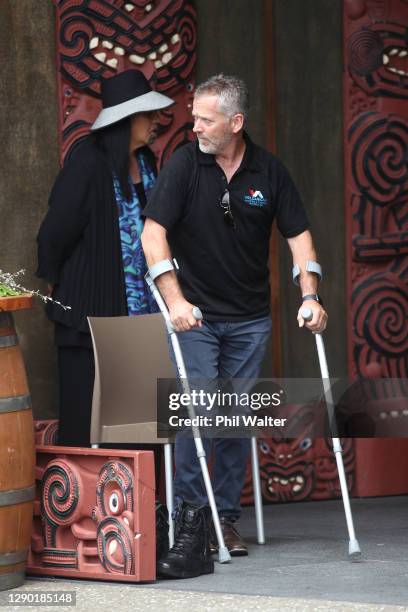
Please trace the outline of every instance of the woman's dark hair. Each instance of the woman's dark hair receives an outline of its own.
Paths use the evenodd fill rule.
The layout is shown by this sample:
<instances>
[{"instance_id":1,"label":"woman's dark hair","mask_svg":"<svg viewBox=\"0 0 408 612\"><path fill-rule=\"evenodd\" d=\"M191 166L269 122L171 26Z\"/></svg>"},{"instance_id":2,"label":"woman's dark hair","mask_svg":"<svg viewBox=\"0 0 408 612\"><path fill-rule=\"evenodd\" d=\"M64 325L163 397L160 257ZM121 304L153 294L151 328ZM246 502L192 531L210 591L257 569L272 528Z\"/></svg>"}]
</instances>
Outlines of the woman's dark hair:
<instances>
[{"instance_id":1,"label":"woman's dark hair","mask_svg":"<svg viewBox=\"0 0 408 612\"><path fill-rule=\"evenodd\" d=\"M131 191L129 183L129 151L131 131L131 123L130 116L120 121L97 131L94 136L97 144L100 147L107 159L112 172L118 179L122 193L128 201L131 196Z\"/></svg>"}]
</instances>

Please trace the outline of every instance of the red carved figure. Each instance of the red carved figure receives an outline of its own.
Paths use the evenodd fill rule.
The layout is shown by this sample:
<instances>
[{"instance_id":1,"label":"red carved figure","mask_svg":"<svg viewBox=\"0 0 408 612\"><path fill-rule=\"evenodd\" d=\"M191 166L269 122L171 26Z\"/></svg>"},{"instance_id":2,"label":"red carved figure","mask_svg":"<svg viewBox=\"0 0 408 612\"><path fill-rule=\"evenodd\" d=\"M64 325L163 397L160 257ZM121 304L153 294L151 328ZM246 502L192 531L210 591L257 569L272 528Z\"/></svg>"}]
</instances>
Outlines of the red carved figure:
<instances>
[{"instance_id":1,"label":"red carved figure","mask_svg":"<svg viewBox=\"0 0 408 612\"><path fill-rule=\"evenodd\" d=\"M274 438L259 439L258 444L262 497L264 501L268 503L336 498L340 496L340 490L335 458L331 445L327 439L317 439L313 440L306 435L295 438L279 440ZM355 466L355 461L352 440L342 439L343 453L343 458L349 490L351 490L353 483L353 474ZM242 503L247 504L253 503L252 478L250 466L248 466L242 499Z\"/></svg>"},{"instance_id":2,"label":"red carved figure","mask_svg":"<svg viewBox=\"0 0 408 612\"><path fill-rule=\"evenodd\" d=\"M349 354L350 374L370 376L375 366L377 375L388 377L406 377L408 372L408 342L407 329L408 307L408 119L408 50L406 34L408 23L408 3L404 0L346 0L344 5L345 47L344 51L346 70L344 78L345 108L345 146L346 212L348 247L348 298L351 305L349 319Z\"/></svg>"},{"instance_id":3,"label":"red carved figure","mask_svg":"<svg viewBox=\"0 0 408 612\"><path fill-rule=\"evenodd\" d=\"M191 138L191 101L194 88L194 74L196 38L195 13L190 0L137 0L130 2L123 0L55 0L57 17L57 41L60 109L59 120L61 151L61 159L65 158L79 140L88 134L89 129L100 109L100 77L107 78L132 67L142 71L156 90L177 100L173 109L161 111L159 136L155 146L155 152L162 163L177 146Z\"/></svg>"}]
</instances>

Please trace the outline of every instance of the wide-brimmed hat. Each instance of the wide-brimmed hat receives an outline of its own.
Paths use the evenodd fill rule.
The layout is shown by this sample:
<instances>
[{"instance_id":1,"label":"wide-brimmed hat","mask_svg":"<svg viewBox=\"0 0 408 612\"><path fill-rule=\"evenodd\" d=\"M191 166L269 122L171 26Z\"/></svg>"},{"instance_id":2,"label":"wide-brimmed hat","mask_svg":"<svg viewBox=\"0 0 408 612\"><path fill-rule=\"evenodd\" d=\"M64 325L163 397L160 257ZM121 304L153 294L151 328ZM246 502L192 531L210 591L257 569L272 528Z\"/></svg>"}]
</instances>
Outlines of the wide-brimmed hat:
<instances>
[{"instance_id":1,"label":"wide-brimmed hat","mask_svg":"<svg viewBox=\"0 0 408 612\"><path fill-rule=\"evenodd\" d=\"M108 79L101 79L101 94L103 107L91 128L92 131L108 126L136 113L145 112L163 109L175 103L173 99L151 89L149 82L141 71L135 69L131 69L122 72Z\"/></svg>"}]
</instances>

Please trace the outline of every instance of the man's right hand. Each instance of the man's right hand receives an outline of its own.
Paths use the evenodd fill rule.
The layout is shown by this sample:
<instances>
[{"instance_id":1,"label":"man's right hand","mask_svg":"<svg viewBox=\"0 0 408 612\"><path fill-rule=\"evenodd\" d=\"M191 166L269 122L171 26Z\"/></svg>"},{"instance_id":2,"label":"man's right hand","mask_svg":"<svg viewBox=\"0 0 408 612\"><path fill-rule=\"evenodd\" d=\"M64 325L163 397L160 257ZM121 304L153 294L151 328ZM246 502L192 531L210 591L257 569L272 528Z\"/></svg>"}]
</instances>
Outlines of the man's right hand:
<instances>
[{"instance_id":1,"label":"man's right hand","mask_svg":"<svg viewBox=\"0 0 408 612\"><path fill-rule=\"evenodd\" d=\"M202 326L202 321L194 318L193 313L194 305L190 303L186 300L182 299L175 302L171 305L168 306L171 321L175 331L180 332L187 331L193 328Z\"/></svg>"}]
</instances>

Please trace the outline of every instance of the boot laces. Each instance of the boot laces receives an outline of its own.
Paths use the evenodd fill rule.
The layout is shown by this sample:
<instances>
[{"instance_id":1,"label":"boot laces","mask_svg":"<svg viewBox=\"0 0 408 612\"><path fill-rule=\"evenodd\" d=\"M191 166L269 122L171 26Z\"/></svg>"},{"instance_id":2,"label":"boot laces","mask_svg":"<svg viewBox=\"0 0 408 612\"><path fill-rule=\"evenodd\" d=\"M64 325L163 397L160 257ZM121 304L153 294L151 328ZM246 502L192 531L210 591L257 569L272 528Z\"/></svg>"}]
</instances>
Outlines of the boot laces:
<instances>
[{"instance_id":1,"label":"boot laces","mask_svg":"<svg viewBox=\"0 0 408 612\"><path fill-rule=\"evenodd\" d=\"M178 532L173 546L169 552L180 555L184 555L187 549L193 545L195 537L197 533L198 524L197 523L190 524L185 523L181 525Z\"/></svg>"}]
</instances>

